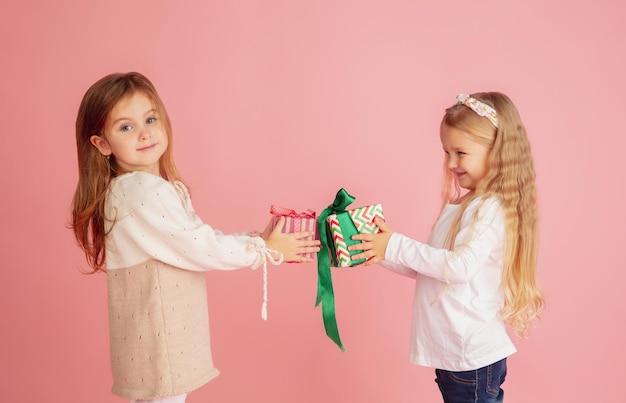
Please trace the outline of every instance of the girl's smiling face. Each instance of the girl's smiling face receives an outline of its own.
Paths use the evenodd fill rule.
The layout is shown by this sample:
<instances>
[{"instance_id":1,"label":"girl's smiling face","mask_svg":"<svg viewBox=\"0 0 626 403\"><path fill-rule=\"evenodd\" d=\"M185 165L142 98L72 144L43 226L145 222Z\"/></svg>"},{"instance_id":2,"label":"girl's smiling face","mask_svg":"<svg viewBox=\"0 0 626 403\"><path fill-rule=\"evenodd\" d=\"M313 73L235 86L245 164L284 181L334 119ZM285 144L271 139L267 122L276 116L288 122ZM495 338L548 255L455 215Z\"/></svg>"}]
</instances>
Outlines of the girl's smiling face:
<instances>
[{"instance_id":1,"label":"girl's smiling face","mask_svg":"<svg viewBox=\"0 0 626 403\"><path fill-rule=\"evenodd\" d=\"M157 111L152 102L146 95L140 92L136 92L120 100L110 112L105 125L103 136L91 136L91 142L104 155L108 156L112 154L115 158L118 165L124 172L141 171L160 175L159 162L168 145L168 138Z\"/></svg>"},{"instance_id":2,"label":"girl's smiling face","mask_svg":"<svg viewBox=\"0 0 626 403\"><path fill-rule=\"evenodd\" d=\"M446 166L456 177L460 187L469 190L474 190L478 182L485 177L488 171L488 163L489 147L472 139L466 132L444 124L441 124L440 137L443 148L446 155Z\"/></svg>"}]
</instances>

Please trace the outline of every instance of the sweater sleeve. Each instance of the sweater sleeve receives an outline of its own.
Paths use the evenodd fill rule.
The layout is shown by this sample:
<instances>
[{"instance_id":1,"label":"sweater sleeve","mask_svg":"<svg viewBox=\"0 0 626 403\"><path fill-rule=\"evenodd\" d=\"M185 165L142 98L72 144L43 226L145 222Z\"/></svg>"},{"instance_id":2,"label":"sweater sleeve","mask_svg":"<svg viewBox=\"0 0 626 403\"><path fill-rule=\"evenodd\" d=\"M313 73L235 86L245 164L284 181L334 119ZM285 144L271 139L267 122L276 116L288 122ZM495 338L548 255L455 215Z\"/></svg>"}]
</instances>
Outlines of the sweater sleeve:
<instances>
[{"instance_id":1,"label":"sweater sleeve","mask_svg":"<svg viewBox=\"0 0 626 403\"><path fill-rule=\"evenodd\" d=\"M243 267L255 267L260 265L265 244L263 238L244 235L226 235L206 224L196 215L186 192L182 193L171 183L157 176L139 172L134 172L117 178L112 186L106 202L107 217L112 219L107 237L107 268L125 267L152 258L180 268L196 271L237 269Z\"/></svg>"},{"instance_id":2,"label":"sweater sleeve","mask_svg":"<svg viewBox=\"0 0 626 403\"><path fill-rule=\"evenodd\" d=\"M504 221L502 209L496 199L486 201L480 208L477 219L474 223L474 213L480 201L475 201L465 210L461 223L461 228L456 238L453 250L448 250L441 245L433 246L417 241L398 233L393 234L386 249L385 259L393 264L400 265L413 270L423 275L437 279L443 282L458 283L467 283L482 268L489 259L499 258L504 249ZM447 224L435 226L433 235L439 239L444 238L451 225Z\"/></svg>"}]
</instances>

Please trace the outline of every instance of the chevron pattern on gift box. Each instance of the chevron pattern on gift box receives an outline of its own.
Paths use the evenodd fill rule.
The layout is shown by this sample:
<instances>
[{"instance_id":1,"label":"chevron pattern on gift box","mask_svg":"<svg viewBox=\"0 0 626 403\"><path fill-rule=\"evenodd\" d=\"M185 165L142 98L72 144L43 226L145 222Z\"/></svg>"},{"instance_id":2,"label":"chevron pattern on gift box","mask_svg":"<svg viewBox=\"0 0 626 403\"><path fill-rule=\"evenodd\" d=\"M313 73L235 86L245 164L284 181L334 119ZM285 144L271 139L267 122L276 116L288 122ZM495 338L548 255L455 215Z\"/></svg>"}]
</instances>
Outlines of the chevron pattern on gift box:
<instances>
[{"instance_id":1,"label":"chevron pattern on gift box","mask_svg":"<svg viewBox=\"0 0 626 403\"><path fill-rule=\"evenodd\" d=\"M336 215L332 215L328 217L328 224L331 231L332 236L332 240L335 246L336 254L337 259L339 267L345 267L350 266L351 261L349 253L339 222L336 217Z\"/></svg>"},{"instance_id":2,"label":"chevron pattern on gift box","mask_svg":"<svg viewBox=\"0 0 626 403\"><path fill-rule=\"evenodd\" d=\"M378 217L384 219L382 207L379 203L355 209L349 211L350 216L356 227L359 233L373 234L378 232L378 228L374 222L375 218Z\"/></svg>"}]
</instances>

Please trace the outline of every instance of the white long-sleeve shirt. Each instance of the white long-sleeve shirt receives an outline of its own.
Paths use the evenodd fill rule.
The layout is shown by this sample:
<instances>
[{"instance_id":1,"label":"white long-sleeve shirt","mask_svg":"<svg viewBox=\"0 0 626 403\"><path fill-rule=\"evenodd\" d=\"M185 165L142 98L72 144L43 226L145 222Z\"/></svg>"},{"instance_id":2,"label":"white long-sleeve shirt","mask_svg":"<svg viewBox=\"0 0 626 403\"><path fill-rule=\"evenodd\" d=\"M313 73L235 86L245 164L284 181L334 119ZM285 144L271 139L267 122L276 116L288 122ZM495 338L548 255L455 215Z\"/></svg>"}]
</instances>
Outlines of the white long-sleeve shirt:
<instances>
[{"instance_id":1,"label":"white long-sleeve shirt","mask_svg":"<svg viewBox=\"0 0 626 403\"><path fill-rule=\"evenodd\" d=\"M432 232L427 244L416 241L398 233L394 233L389 241L382 265L393 271L416 279L410 350L410 361L415 364L452 371L464 371L481 368L517 352L507 333L505 324L499 313L503 306L504 298L501 283L505 234L504 213L497 199L493 198L486 201L480 208L478 219L472 226L474 214L482 200L478 199L470 203L463 215L460 229L452 251L444 248L445 238L461 206L452 204L445 206Z\"/></svg>"}]
</instances>

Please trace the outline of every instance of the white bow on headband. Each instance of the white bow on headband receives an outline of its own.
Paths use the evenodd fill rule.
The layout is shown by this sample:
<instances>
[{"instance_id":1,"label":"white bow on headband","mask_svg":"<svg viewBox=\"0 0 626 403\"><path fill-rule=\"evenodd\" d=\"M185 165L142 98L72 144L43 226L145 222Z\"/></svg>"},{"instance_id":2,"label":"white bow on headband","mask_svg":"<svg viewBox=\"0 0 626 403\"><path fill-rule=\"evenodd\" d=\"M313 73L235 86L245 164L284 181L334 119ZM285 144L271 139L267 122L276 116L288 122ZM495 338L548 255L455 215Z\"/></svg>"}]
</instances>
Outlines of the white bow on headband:
<instances>
[{"instance_id":1,"label":"white bow on headband","mask_svg":"<svg viewBox=\"0 0 626 403\"><path fill-rule=\"evenodd\" d=\"M477 114L482 117L486 117L497 129L498 125L498 121L497 117L496 110L490 106L474 98L467 94L458 94L457 99L458 103L462 104L470 108Z\"/></svg>"}]
</instances>

